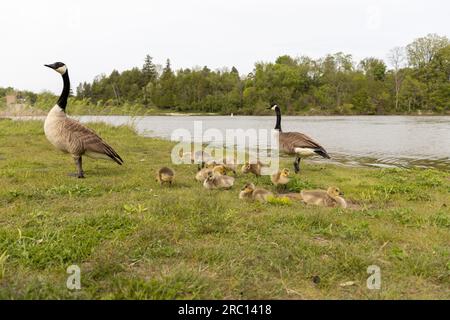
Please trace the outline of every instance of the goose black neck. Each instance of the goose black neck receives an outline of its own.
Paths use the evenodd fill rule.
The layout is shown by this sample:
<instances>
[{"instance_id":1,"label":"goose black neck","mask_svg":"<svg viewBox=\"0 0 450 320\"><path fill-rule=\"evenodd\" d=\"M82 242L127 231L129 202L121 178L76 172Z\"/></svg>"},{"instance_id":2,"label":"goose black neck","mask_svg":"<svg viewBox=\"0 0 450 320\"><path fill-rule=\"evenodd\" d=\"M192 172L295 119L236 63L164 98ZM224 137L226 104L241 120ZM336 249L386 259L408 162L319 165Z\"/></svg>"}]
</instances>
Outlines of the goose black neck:
<instances>
[{"instance_id":1,"label":"goose black neck","mask_svg":"<svg viewBox=\"0 0 450 320\"><path fill-rule=\"evenodd\" d=\"M70 92L70 78L69 80L68 70L62 75L63 81L63 89L59 98L56 104L64 110L66 109L68 97Z\"/></svg>"},{"instance_id":2,"label":"goose black neck","mask_svg":"<svg viewBox=\"0 0 450 320\"><path fill-rule=\"evenodd\" d=\"M279 108L277 108L275 109L276 113L276 123L275 130L277 130L281 132L282 131L281 126L281 112Z\"/></svg>"}]
</instances>

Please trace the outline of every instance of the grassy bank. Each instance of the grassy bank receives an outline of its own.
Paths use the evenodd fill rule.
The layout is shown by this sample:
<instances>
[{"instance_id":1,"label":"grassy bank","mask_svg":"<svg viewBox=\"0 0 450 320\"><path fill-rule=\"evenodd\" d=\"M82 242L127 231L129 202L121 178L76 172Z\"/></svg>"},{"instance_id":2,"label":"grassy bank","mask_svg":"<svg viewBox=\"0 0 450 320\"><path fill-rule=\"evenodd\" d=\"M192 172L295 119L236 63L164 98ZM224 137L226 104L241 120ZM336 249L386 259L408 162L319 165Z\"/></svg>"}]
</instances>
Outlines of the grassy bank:
<instances>
[{"instance_id":1,"label":"grassy bank","mask_svg":"<svg viewBox=\"0 0 450 320\"><path fill-rule=\"evenodd\" d=\"M237 184L231 191L207 192L193 178L197 168L193 166L175 166L177 182L173 187L160 187L154 180L154 171L161 166L169 164L172 142L139 137L128 127L114 128L98 124L91 125L113 146L126 161L123 167L107 162L87 159L84 163L87 179L79 180L66 176L76 168L69 156L57 152L45 139L41 122L16 122L0 119L0 298L113 298L171 299L176 298L359 298L368 299L391 298L450 298L450 172L420 169L409 170L362 168L348 168L332 165L306 164L302 174L290 182L291 191L336 185L360 208L349 210L308 207L296 202L267 204L245 203L238 200L238 190L243 183L254 178L238 176ZM66 268L73 264L80 265L82 290L73 292L66 288ZM381 267L382 290L368 290L366 286L367 268L370 264ZM263 177L256 183L271 188L269 178ZM340 284L350 281L355 282L347 287Z\"/></svg>"}]
</instances>

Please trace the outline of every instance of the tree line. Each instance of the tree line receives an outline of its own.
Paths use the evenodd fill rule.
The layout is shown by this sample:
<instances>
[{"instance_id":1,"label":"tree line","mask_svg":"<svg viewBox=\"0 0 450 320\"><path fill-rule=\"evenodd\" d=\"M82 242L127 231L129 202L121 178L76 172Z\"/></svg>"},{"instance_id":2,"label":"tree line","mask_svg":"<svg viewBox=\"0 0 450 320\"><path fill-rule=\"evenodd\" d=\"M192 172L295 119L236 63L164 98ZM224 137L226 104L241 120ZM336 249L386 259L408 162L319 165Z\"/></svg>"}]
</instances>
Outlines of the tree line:
<instances>
[{"instance_id":1,"label":"tree line","mask_svg":"<svg viewBox=\"0 0 450 320\"><path fill-rule=\"evenodd\" d=\"M121 107L137 106L146 111L154 108L184 112L200 112L230 114L262 114L272 101L284 106L287 114L399 114L424 113L448 113L450 104L450 42L448 37L430 34L412 42L405 47L396 47L388 53L387 62L370 56L356 63L351 55L340 52L316 59L305 56L293 57L286 55L278 57L274 62L256 62L251 73L242 76L234 66L230 69L212 70L207 67L173 70L169 58L163 67L155 64L151 55L146 56L142 67L120 72L113 70L110 75L99 75L91 82L80 83L72 100L78 104L92 106L99 109L110 106ZM39 101L39 95L35 95L34 100Z\"/></svg>"}]
</instances>

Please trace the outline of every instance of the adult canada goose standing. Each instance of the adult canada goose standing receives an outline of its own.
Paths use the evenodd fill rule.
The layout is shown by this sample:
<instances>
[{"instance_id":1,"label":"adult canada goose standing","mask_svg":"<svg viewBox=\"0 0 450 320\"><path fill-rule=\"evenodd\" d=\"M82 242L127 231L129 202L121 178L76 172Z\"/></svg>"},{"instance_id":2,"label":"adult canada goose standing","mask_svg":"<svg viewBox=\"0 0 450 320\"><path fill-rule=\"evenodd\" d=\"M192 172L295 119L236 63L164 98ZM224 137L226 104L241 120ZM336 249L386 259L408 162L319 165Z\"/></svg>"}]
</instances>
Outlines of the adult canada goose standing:
<instances>
[{"instance_id":1,"label":"adult canada goose standing","mask_svg":"<svg viewBox=\"0 0 450 320\"><path fill-rule=\"evenodd\" d=\"M330 159L330 157L324 148L318 143L311 138L304 134L299 132L283 132L281 128L281 112L279 107L276 103L267 108L270 109L275 110L277 118L276 123L275 130L279 130L279 147L282 152L292 155L296 156L294 163L295 173L298 173L300 170L300 162L302 158L311 157L309 156L319 155L325 158Z\"/></svg>"},{"instance_id":2,"label":"adult canada goose standing","mask_svg":"<svg viewBox=\"0 0 450 320\"><path fill-rule=\"evenodd\" d=\"M117 164L122 165L123 161L121 157L105 142L92 130L84 126L78 122L67 117L65 111L70 90L70 81L67 66L61 62L55 62L57 63L45 65L62 75L63 81L63 90L55 106L51 109L46 118L44 125L45 134L50 143L54 145L59 150L71 154L75 162L78 171L76 175L79 178L84 178L84 173L82 167L82 156L85 155L94 158L114 160Z\"/></svg>"}]
</instances>

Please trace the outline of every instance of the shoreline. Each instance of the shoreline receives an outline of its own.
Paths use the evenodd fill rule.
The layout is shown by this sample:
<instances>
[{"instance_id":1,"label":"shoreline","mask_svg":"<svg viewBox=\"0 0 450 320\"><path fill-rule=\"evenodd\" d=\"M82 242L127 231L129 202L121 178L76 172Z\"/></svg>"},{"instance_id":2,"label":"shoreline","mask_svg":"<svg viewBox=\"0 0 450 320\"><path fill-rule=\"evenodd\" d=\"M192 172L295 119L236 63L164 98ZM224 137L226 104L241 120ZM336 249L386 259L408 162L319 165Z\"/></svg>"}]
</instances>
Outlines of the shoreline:
<instances>
[{"instance_id":1,"label":"shoreline","mask_svg":"<svg viewBox=\"0 0 450 320\"><path fill-rule=\"evenodd\" d=\"M120 113L71 113L69 107L68 114L70 116L118 116L141 117L162 116L173 117L188 116L186 117L195 116L205 116L228 117L273 117L273 114L261 114L256 115L244 114L236 114L204 113L179 113L175 112L161 113L139 113L135 114L129 113L130 114ZM450 113L438 114L421 114L413 113L411 114L285 114L284 117L450 117ZM46 116L48 112L40 111L26 112L4 112L0 111L0 118L23 117L42 116Z\"/></svg>"},{"instance_id":2,"label":"shoreline","mask_svg":"<svg viewBox=\"0 0 450 320\"><path fill-rule=\"evenodd\" d=\"M74 116L158 116L221 116L228 117L259 116L263 117L268 116L274 116L271 112L261 114L219 113L197 112L182 112L170 110L166 111L159 109L152 108L146 111L142 107L134 112L123 112L117 107L104 107L105 112L95 112L93 107L82 107L76 106L74 107L75 111L71 113L72 108L69 105L68 110L68 114ZM323 112L308 112L286 113L282 115L286 116L319 117L348 117L352 116L356 117L361 116L371 117L382 116L404 116L417 117L450 116L450 111L439 113L434 113L417 111L410 113L399 113L377 114L362 114L364 113L354 114L331 113ZM51 108L51 106L46 110L19 104L14 106L0 108L0 117L29 116L45 116ZM114 110L107 110L111 108Z\"/></svg>"}]
</instances>

